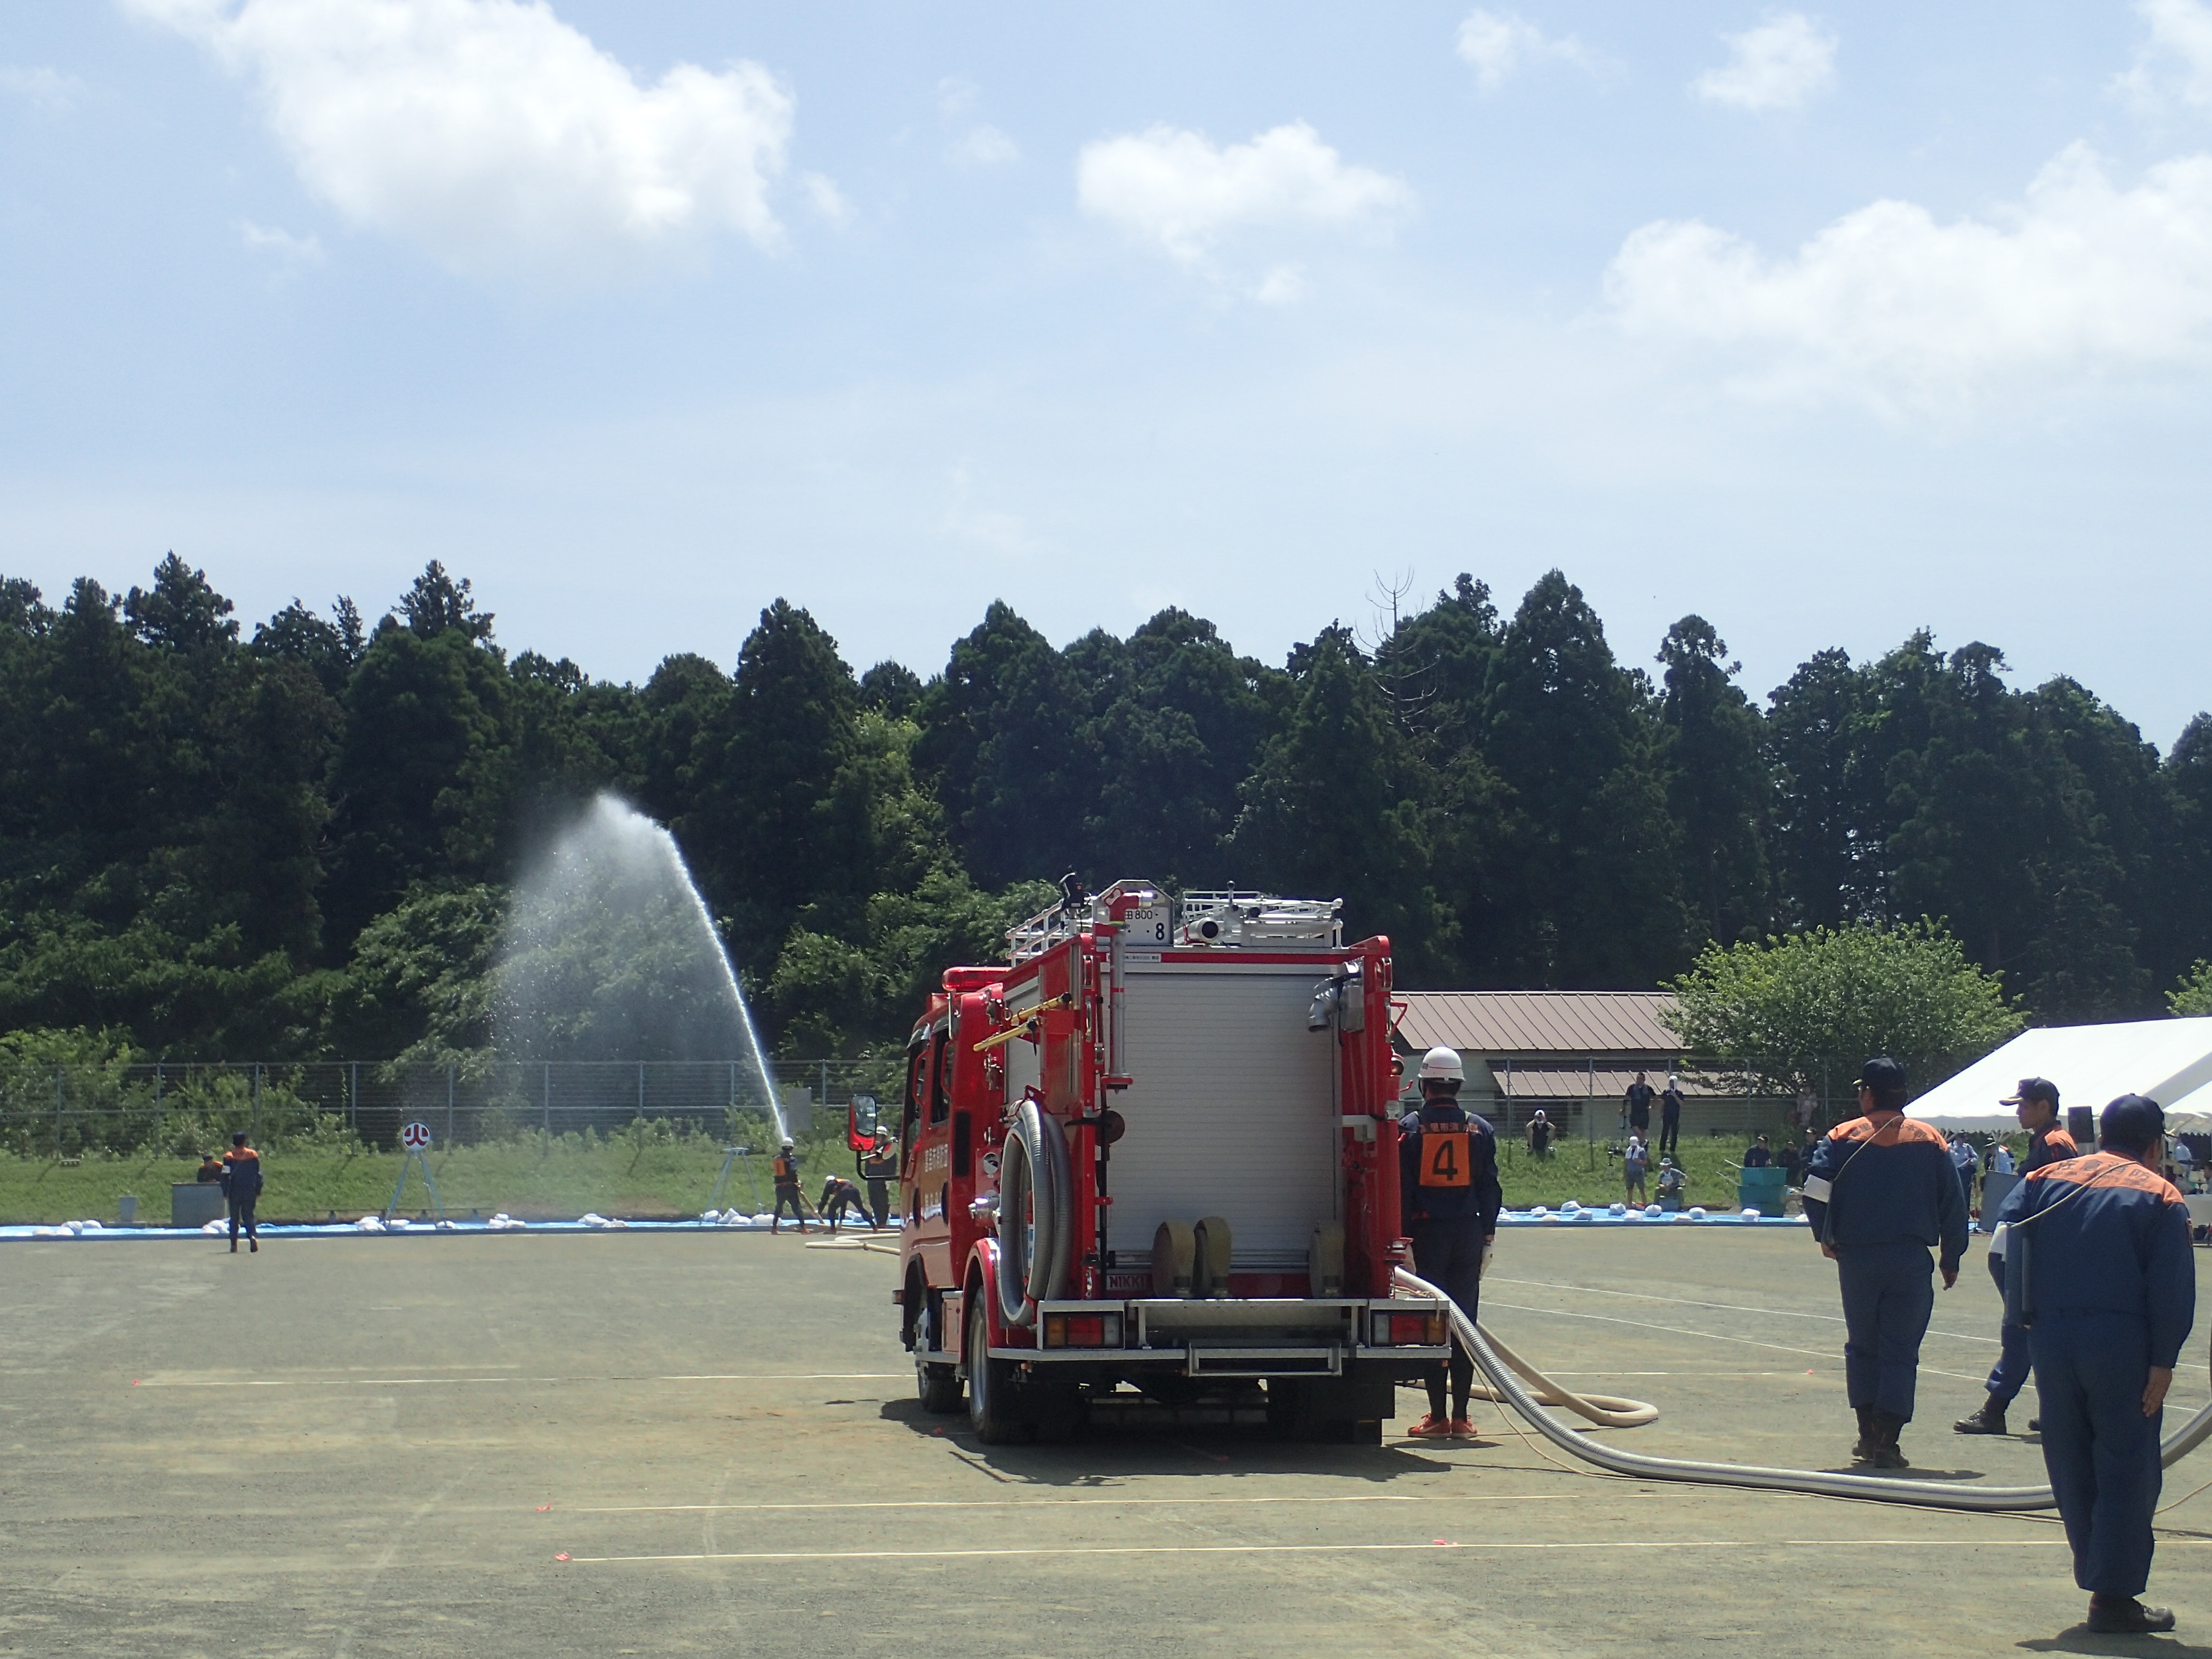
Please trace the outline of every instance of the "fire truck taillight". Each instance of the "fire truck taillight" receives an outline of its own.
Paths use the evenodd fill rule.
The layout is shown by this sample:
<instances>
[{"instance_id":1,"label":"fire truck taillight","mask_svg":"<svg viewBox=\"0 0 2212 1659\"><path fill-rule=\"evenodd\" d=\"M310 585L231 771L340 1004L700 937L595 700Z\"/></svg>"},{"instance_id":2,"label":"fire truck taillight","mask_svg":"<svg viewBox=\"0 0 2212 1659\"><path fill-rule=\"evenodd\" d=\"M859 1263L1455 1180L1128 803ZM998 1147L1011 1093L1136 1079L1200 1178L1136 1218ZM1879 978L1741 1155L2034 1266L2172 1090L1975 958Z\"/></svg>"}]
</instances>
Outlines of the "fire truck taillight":
<instances>
[{"instance_id":1,"label":"fire truck taillight","mask_svg":"<svg viewBox=\"0 0 2212 1659\"><path fill-rule=\"evenodd\" d=\"M1427 1313L1394 1313L1376 1310L1372 1316L1373 1346L1443 1346L1448 1340L1446 1316L1441 1312Z\"/></svg>"},{"instance_id":2,"label":"fire truck taillight","mask_svg":"<svg viewBox=\"0 0 2212 1659\"><path fill-rule=\"evenodd\" d=\"M1121 1316L1118 1312L1091 1315L1048 1314L1044 1318L1043 1345L1047 1347L1117 1347L1121 1346Z\"/></svg>"}]
</instances>

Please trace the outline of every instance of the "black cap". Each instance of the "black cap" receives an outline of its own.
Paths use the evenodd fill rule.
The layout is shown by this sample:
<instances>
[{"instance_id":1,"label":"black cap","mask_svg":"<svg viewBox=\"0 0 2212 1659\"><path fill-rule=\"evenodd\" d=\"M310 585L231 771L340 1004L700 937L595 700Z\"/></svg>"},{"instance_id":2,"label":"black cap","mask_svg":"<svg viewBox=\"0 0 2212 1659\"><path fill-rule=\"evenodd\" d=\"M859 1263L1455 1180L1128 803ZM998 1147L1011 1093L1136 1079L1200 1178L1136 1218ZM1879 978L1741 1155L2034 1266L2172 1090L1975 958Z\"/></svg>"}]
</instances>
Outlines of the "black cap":
<instances>
[{"instance_id":1,"label":"black cap","mask_svg":"<svg viewBox=\"0 0 2212 1659\"><path fill-rule=\"evenodd\" d=\"M2056 1085L2040 1076L2021 1079L2014 1094L2002 1100L2000 1103L2015 1107L2030 1100L2045 1102L2057 1109L2060 1103L2060 1093Z\"/></svg>"},{"instance_id":2,"label":"black cap","mask_svg":"<svg viewBox=\"0 0 2212 1659\"><path fill-rule=\"evenodd\" d=\"M246 1144L248 1137L246 1132L242 1130L234 1132L232 1137L232 1144L236 1146L243 1146Z\"/></svg>"},{"instance_id":3,"label":"black cap","mask_svg":"<svg viewBox=\"0 0 2212 1659\"><path fill-rule=\"evenodd\" d=\"M2165 1123L2162 1108L2153 1099L2131 1093L2115 1099L2102 1110L2100 1126L2100 1145L2106 1150L2137 1156L2147 1151L2164 1131Z\"/></svg>"},{"instance_id":4,"label":"black cap","mask_svg":"<svg viewBox=\"0 0 2212 1659\"><path fill-rule=\"evenodd\" d=\"M1885 1056L1877 1056L1867 1060L1861 1067L1856 1087L1873 1091L1879 1101L1900 1097L1908 1092L1905 1068L1898 1061Z\"/></svg>"}]
</instances>

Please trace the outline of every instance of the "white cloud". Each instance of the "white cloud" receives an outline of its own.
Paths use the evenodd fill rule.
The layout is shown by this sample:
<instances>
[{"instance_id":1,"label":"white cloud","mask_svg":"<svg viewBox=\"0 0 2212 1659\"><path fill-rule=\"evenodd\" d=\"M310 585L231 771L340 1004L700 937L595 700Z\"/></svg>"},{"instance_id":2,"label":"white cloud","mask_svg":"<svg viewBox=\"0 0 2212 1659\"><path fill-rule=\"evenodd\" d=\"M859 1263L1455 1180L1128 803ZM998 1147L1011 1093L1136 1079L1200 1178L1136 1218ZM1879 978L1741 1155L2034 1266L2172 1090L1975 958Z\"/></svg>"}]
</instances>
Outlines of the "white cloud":
<instances>
[{"instance_id":1,"label":"white cloud","mask_svg":"<svg viewBox=\"0 0 2212 1659\"><path fill-rule=\"evenodd\" d=\"M1656 222L1631 234L1606 275L1605 291L1615 321L1631 336L1668 344L1724 348L1753 364L1742 385L1761 393L1862 398L1881 407L1954 410L2005 385L2212 367L2212 155L2181 156L2152 167L2133 189L2117 188L2092 150L2077 143L2057 156L2032 183L2024 203L1984 219L1942 223L1913 203L1881 200L1836 221L1787 258L1767 258L1743 240L1697 222Z\"/></svg>"},{"instance_id":2,"label":"white cloud","mask_svg":"<svg viewBox=\"0 0 2212 1659\"><path fill-rule=\"evenodd\" d=\"M353 222L413 240L452 267L479 273L524 266L564 278L596 276L703 230L732 229L768 247L781 234L769 200L769 184L782 169L793 117L792 96L759 64L740 61L717 73L682 63L648 86L545 6L512 0L119 0L126 9L198 42L228 67L258 82L271 127L307 185Z\"/></svg>"},{"instance_id":3,"label":"white cloud","mask_svg":"<svg viewBox=\"0 0 2212 1659\"><path fill-rule=\"evenodd\" d=\"M1705 71L1692 84L1692 92L1706 100L1753 112L1799 107L1832 84L1838 38L1821 30L1802 13L1784 13L1745 33L1723 38L1731 52L1728 64Z\"/></svg>"},{"instance_id":4,"label":"white cloud","mask_svg":"<svg viewBox=\"0 0 2212 1659\"><path fill-rule=\"evenodd\" d=\"M1571 34L1557 38L1547 37L1538 27L1516 14L1476 9L1460 24L1457 33L1457 53L1474 68L1480 87L1486 92L1495 90L1515 73L1550 62L1565 62L1589 67L1589 58L1578 40Z\"/></svg>"},{"instance_id":5,"label":"white cloud","mask_svg":"<svg viewBox=\"0 0 2212 1659\"><path fill-rule=\"evenodd\" d=\"M947 127L959 130L946 150L948 159L961 165L991 166L1009 163L1019 159L1020 150L1015 141L1000 128L973 118L980 103L980 90L973 82L961 76L947 76L938 83L939 114Z\"/></svg>"},{"instance_id":6,"label":"white cloud","mask_svg":"<svg viewBox=\"0 0 2212 1659\"><path fill-rule=\"evenodd\" d=\"M1271 267L1254 292L1252 296L1261 303L1276 306L1289 306L1296 303L1305 295L1307 286L1302 269L1294 263Z\"/></svg>"},{"instance_id":7,"label":"white cloud","mask_svg":"<svg viewBox=\"0 0 2212 1659\"><path fill-rule=\"evenodd\" d=\"M817 216L831 225L842 227L852 218L852 209L847 198L833 180L817 173L809 172L801 174L798 181L810 204Z\"/></svg>"},{"instance_id":8,"label":"white cloud","mask_svg":"<svg viewBox=\"0 0 2212 1659\"><path fill-rule=\"evenodd\" d=\"M2153 101L2169 84L2185 103L2199 106L2212 106L2212 8L2197 0L2140 0L2136 9L2148 26L2150 36L2132 70L2118 78L2122 88Z\"/></svg>"},{"instance_id":9,"label":"white cloud","mask_svg":"<svg viewBox=\"0 0 2212 1659\"><path fill-rule=\"evenodd\" d=\"M1412 205L1413 192L1402 180L1346 161L1304 122L1293 122L1262 132L1248 143L1218 147L1201 133L1160 126L1084 146L1078 161L1079 200L1084 210L1161 248L1180 262L1195 264L1227 233L1249 228L1354 228L1383 221Z\"/></svg>"},{"instance_id":10,"label":"white cloud","mask_svg":"<svg viewBox=\"0 0 2212 1659\"><path fill-rule=\"evenodd\" d=\"M289 276L307 267L322 264L326 257L319 239L312 234L301 237L279 228L265 228L247 221L240 226L243 243L250 252L267 256L276 263L279 276Z\"/></svg>"},{"instance_id":11,"label":"white cloud","mask_svg":"<svg viewBox=\"0 0 2212 1659\"><path fill-rule=\"evenodd\" d=\"M83 89L81 81L46 66L22 67L0 65L0 94L21 102L34 112L42 115L60 115L71 110Z\"/></svg>"}]
</instances>

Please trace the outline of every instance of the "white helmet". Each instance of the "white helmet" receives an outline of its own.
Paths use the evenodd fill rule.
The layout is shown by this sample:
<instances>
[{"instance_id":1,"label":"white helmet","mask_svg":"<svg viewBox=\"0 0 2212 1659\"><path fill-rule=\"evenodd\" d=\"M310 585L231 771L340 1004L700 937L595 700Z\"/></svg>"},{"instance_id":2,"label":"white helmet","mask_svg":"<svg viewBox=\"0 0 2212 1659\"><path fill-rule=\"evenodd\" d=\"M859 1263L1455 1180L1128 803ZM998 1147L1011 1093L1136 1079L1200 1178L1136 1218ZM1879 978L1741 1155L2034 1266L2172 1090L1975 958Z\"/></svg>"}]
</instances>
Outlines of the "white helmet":
<instances>
[{"instance_id":1,"label":"white helmet","mask_svg":"<svg viewBox=\"0 0 2212 1659\"><path fill-rule=\"evenodd\" d=\"M1464 1070L1461 1057L1456 1050L1448 1047L1439 1046L1431 1048L1425 1054L1419 1070L1419 1079L1423 1081L1434 1080L1464 1081Z\"/></svg>"}]
</instances>

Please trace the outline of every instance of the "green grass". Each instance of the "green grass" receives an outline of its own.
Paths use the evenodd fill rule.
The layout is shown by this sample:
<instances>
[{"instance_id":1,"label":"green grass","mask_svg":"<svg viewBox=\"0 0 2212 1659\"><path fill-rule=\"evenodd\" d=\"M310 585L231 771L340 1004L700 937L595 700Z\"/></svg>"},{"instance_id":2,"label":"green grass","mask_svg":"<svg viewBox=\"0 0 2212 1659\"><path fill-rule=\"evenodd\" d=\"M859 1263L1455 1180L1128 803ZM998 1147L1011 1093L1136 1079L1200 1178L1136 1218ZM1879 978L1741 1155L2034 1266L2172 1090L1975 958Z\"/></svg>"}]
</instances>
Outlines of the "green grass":
<instances>
[{"instance_id":1,"label":"green grass","mask_svg":"<svg viewBox=\"0 0 2212 1659\"><path fill-rule=\"evenodd\" d=\"M641 1220L696 1216L721 1166L722 1152L713 1138L649 1135L638 1139L533 1135L512 1142L433 1150L428 1162L448 1214L507 1212L527 1219L569 1218L588 1211ZM86 1158L79 1165L0 1156L0 1224L51 1223L88 1218L114 1224L121 1194L136 1194L142 1224L167 1224L170 1182L192 1180L197 1160L144 1153ZM388 1205L402 1165L400 1156L351 1145L264 1148L262 1218L274 1222L352 1219ZM1576 1200L1603 1206L1624 1196L1620 1163L1600 1144L1571 1140L1540 1164L1516 1141L1501 1146L1501 1175L1508 1205L1515 1209ZM1682 1142L1682 1160L1691 1176L1686 1202L1714 1209L1734 1208L1737 1185L1728 1163L1744 1151L1733 1137ZM828 1171L849 1172L850 1158L836 1141L816 1141L804 1149L810 1199ZM411 1215L429 1205L419 1174L410 1173L400 1209ZM750 1211L754 1200L740 1170L722 1202ZM753 1176L763 1209L769 1199L767 1159L755 1158Z\"/></svg>"},{"instance_id":2,"label":"green grass","mask_svg":"<svg viewBox=\"0 0 2212 1659\"><path fill-rule=\"evenodd\" d=\"M462 1218L504 1212L526 1219L570 1218L589 1211L636 1219L678 1218L699 1214L722 1164L720 1146L710 1138L586 1139L562 1136L432 1151L428 1163L447 1214ZM50 1223L88 1218L114 1225L121 1194L137 1194L141 1224L166 1225L170 1215L169 1184L192 1180L198 1160L143 1153L108 1158L88 1156L78 1166L0 1155L0 1224ZM400 1175L401 1156L355 1146L309 1146L291 1151L264 1147L261 1218L269 1222L349 1220L386 1208ZM835 1146L818 1146L804 1160L811 1200L825 1172L850 1172L850 1156ZM410 1173L400 1210L411 1216L430 1204L418 1172ZM734 1172L722 1204L750 1211L754 1200L742 1170ZM755 1157L754 1182L764 1210L770 1199L767 1158Z\"/></svg>"}]
</instances>

